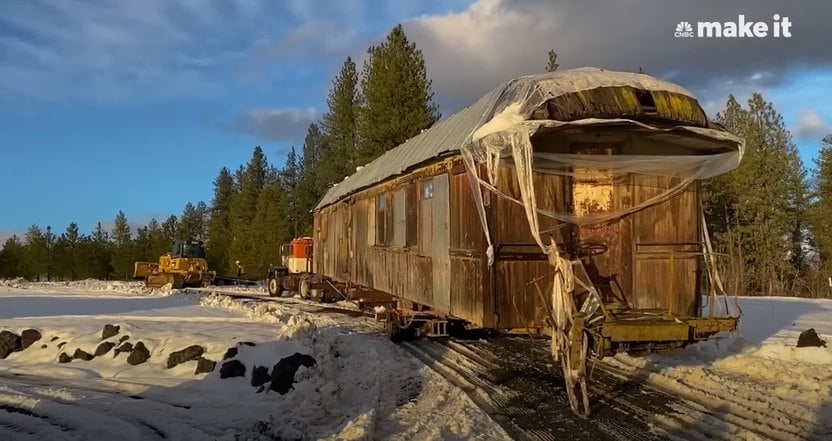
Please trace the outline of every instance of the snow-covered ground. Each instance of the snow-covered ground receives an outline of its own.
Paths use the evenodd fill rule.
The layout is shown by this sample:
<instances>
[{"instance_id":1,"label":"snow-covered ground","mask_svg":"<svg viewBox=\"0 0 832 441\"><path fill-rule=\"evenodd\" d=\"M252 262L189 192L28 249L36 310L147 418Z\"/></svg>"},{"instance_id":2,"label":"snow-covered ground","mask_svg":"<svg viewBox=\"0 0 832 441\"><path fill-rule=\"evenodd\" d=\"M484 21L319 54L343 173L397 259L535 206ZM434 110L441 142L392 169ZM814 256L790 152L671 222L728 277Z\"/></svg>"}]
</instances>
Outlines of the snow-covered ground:
<instances>
[{"instance_id":1,"label":"snow-covered ground","mask_svg":"<svg viewBox=\"0 0 832 441\"><path fill-rule=\"evenodd\" d=\"M684 421L686 425L719 425L721 420L737 420L724 435L732 439L760 439L744 429L762 429L774 439L832 439L832 300L803 299L780 297L740 297L739 302L742 312L739 332L726 338L703 342L667 354L644 357L621 355L606 360L610 365L645 378L686 398L700 402L708 413L716 413L717 417L705 417L705 421ZM827 343L826 347L796 347L800 333L813 327ZM750 422L757 427L742 427Z\"/></svg>"},{"instance_id":2,"label":"snow-covered ground","mask_svg":"<svg viewBox=\"0 0 832 441\"><path fill-rule=\"evenodd\" d=\"M29 283L0 280L0 328L20 335L24 329L37 329L43 336L30 347L0 360L0 440L174 439L179 440L343 439L509 439L508 435L460 390L384 337L377 322L355 313L353 304L327 305L325 313L315 313L322 306L289 298L261 303L251 298L268 298L262 287L229 287L163 292L144 289L141 283L88 281L69 283ZM827 341L832 338L832 301L785 298L740 298L743 317L738 335L701 343L668 354L639 357L619 355L603 362L701 404L701 411L669 416L656 415L651 423L662 428L659 433L680 433L680 440L708 436L727 439L759 439L760 428L773 439L832 439L832 341L825 347L795 347L800 332L813 327ZM259 393L250 383L254 366L270 367L293 353L309 354L318 364L296 371L294 389L283 395L273 391ZM60 354L72 355L77 348L92 354L101 343L104 324L120 325L118 334L103 340L116 343L126 335L133 344L143 342L151 356L144 364L128 365L126 352L115 356L112 351L88 361L59 362ZM205 349L204 357L219 363L211 374L194 374L195 360L168 369L166 364L169 353L197 344ZM244 377L220 379L223 355L233 346L247 369Z\"/></svg>"},{"instance_id":3,"label":"snow-covered ground","mask_svg":"<svg viewBox=\"0 0 832 441\"><path fill-rule=\"evenodd\" d=\"M169 293L146 290L138 283L86 281L70 283L26 283L19 281L0 281L0 329L20 334L26 329L36 329L43 336L28 348L0 360L0 440L129 440L164 439L187 440L333 439L509 439L505 432L455 387L385 338L372 319L347 313L309 314L310 307L298 301L255 302L218 295L198 295L186 290ZM283 395L273 391L258 392L250 383L253 366L271 367L293 353L309 354L317 363L309 368L301 366L295 375L294 389ZM125 335L134 345L141 341L151 353L145 364L129 365L126 352L116 355L112 351L87 361L58 362L62 353L72 356L77 348L92 354L103 341L118 343ZM192 345L203 346L205 358L219 363L211 374L195 374L196 360L167 369L168 354ZM245 377L219 378L223 355L232 346L240 351L234 358L247 366ZM104 324L119 325L118 335L101 340ZM258 289L221 288L218 292L240 291L251 296L262 295Z\"/></svg>"}]
</instances>

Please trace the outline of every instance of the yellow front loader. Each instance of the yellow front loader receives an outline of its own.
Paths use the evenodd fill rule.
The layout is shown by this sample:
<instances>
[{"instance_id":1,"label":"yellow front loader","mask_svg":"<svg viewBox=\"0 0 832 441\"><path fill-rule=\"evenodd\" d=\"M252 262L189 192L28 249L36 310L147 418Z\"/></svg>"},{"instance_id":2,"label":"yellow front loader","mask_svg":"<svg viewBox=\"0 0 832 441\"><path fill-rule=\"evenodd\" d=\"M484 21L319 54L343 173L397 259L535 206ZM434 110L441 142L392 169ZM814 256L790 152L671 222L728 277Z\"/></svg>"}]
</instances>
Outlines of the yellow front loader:
<instances>
[{"instance_id":1,"label":"yellow front loader","mask_svg":"<svg viewBox=\"0 0 832 441\"><path fill-rule=\"evenodd\" d=\"M158 262L135 262L133 279L144 280L147 287L158 288L170 284L173 289L180 289L184 287L200 287L210 285L216 276L216 271L209 271L204 248L202 241L178 241L174 243L172 251L161 256Z\"/></svg>"}]
</instances>

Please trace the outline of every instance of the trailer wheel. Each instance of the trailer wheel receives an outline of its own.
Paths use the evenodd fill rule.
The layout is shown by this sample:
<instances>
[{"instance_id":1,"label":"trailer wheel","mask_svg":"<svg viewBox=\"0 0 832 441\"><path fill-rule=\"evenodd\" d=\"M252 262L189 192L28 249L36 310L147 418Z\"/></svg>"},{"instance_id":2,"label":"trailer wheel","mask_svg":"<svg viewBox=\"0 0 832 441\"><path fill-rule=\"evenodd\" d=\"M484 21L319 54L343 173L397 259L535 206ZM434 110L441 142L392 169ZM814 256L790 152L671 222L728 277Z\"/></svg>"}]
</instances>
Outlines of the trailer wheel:
<instances>
[{"instance_id":1,"label":"trailer wheel","mask_svg":"<svg viewBox=\"0 0 832 441\"><path fill-rule=\"evenodd\" d=\"M395 318L396 317L390 317L386 322L386 329L388 337L393 343L400 343L403 339L403 334Z\"/></svg>"},{"instance_id":2,"label":"trailer wheel","mask_svg":"<svg viewBox=\"0 0 832 441\"><path fill-rule=\"evenodd\" d=\"M301 298L307 300L309 299L311 294L310 289L310 280L308 276L303 276L300 278L298 292Z\"/></svg>"},{"instance_id":3,"label":"trailer wheel","mask_svg":"<svg viewBox=\"0 0 832 441\"><path fill-rule=\"evenodd\" d=\"M283 278L279 277L271 277L268 281L268 292L270 297L279 297L282 291L282 286Z\"/></svg>"}]
</instances>

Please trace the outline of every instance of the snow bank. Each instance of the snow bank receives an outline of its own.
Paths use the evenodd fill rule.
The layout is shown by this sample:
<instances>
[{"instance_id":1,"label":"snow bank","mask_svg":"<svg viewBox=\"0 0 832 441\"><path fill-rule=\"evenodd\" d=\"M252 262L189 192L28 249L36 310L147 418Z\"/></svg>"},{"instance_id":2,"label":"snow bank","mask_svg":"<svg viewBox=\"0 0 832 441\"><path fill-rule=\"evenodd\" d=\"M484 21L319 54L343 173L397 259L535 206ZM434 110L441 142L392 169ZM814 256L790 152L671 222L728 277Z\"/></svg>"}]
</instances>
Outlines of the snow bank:
<instances>
[{"instance_id":1,"label":"snow bank","mask_svg":"<svg viewBox=\"0 0 832 441\"><path fill-rule=\"evenodd\" d=\"M832 360L832 300L756 297L739 299L743 312L738 335L702 342L667 354L642 357L619 355L606 360L610 365L635 375L646 372L649 380L689 398L706 404L722 413L740 415L757 422L779 440L832 436ZM826 347L796 347L799 333L813 327L828 342ZM741 439L754 436L741 430L733 435Z\"/></svg>"},{"instance_id":2,"label":"snow bank","mask_svg":"<svg viewBox=\"0 0 832 441\"><path fill-rule=\"evenodd\" d=\"M0 314L0 328L18 332L29 327L39 330L43 338L27 349L0 361L0 405L14 411L0 413L0 439L121 439L125 440L170 439L194 440L351 439L509 439L506 433L460 391L387 340L374 321L348 314L310 314L302 310L310 305L288 302L263 302L176 290L163 297L126 295L115 299L97 294L122 290L134 294L132 285L86 281L74 284L23 284L25 288L2 288L5 315ZM294 352L309 355L316 360L315 366L298 368L293 388L285 395L251 386L251 376L255 365L270 368ZM147 362L134 366L126 363L127 353L115 355L112 351L88 361L57 362L62 353L70 355L77 349L93 354L100 343L104 324L120 325L119 334L103 340L114 343L127 336L132 345L142 341L151 354ZM192 345L204 347L204 357L218 362L213 373L195 374L195 360L167 369L168 355ZM230 347L238 349L234 358L246 366L245 377L219 378L224 355ZM32 305L43 311L41 315L29 316Z\"/></svg>"},{"instance_id":3,"label":"snow bank","mask_svg":"<svg viewBox=\"0 0 832 441\"><path fill-rule=\"evenodd\" d=\"M255 424L234 439L247 440L299 439L342 440L374 439L427 440L461 439L484 440L509 440L509 436L462 392L388 340L379 330L379 325L371 320L343 315L311 314L292 308L301 304L270 302L266 304L212 294L202 300L202 305L239 311L251 319L281 323L275 345L295 344L303 348L318 361L315 367L298 369L294 390L286 395L292 399L278 401L273 404L273 412L267 421ZM259 364L263 362L245 358Z\"/></svg>"},{"instance_id":4,"label":"snow bank","mask_svg":"<svg viewBox=\"0 0 832 441\"><path fill-rule=\"evenodd\" d=\"M151 289L145 287L142 281L104 281L92 279L77 281L51 282L29 282L21 278L7 280L0 280L0 296L16 295L21 293L32 294L46 294L64 296L92 295L101 296L120 297L128 295L165 295L170 294L170 290Z\"/></svg>"}]
</instances>

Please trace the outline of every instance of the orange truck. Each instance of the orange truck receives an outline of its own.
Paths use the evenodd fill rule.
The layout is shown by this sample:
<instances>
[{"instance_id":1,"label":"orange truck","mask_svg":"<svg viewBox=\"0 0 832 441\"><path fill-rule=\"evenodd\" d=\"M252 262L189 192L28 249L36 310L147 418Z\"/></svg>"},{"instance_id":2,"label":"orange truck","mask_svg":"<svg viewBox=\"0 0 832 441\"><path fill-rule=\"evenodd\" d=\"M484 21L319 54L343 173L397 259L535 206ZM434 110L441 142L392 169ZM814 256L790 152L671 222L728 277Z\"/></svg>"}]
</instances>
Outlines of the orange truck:
<instances>
[{"instance_id":1,"label":"orange truck","mask_svg":"<svg viewBox=\"0 0 832 441\"><path fill-rule=\"evenodd\" d=\"M309 237L301 237L293 240L288 244L281 246L281 265L270 267L268 271L268 291L270 296L279 296L285 290L298 292L302 298L311 298L315 295L320 295L312 285L320 283L312 272L313 239Z\"/></svg>"}]
</instances>

